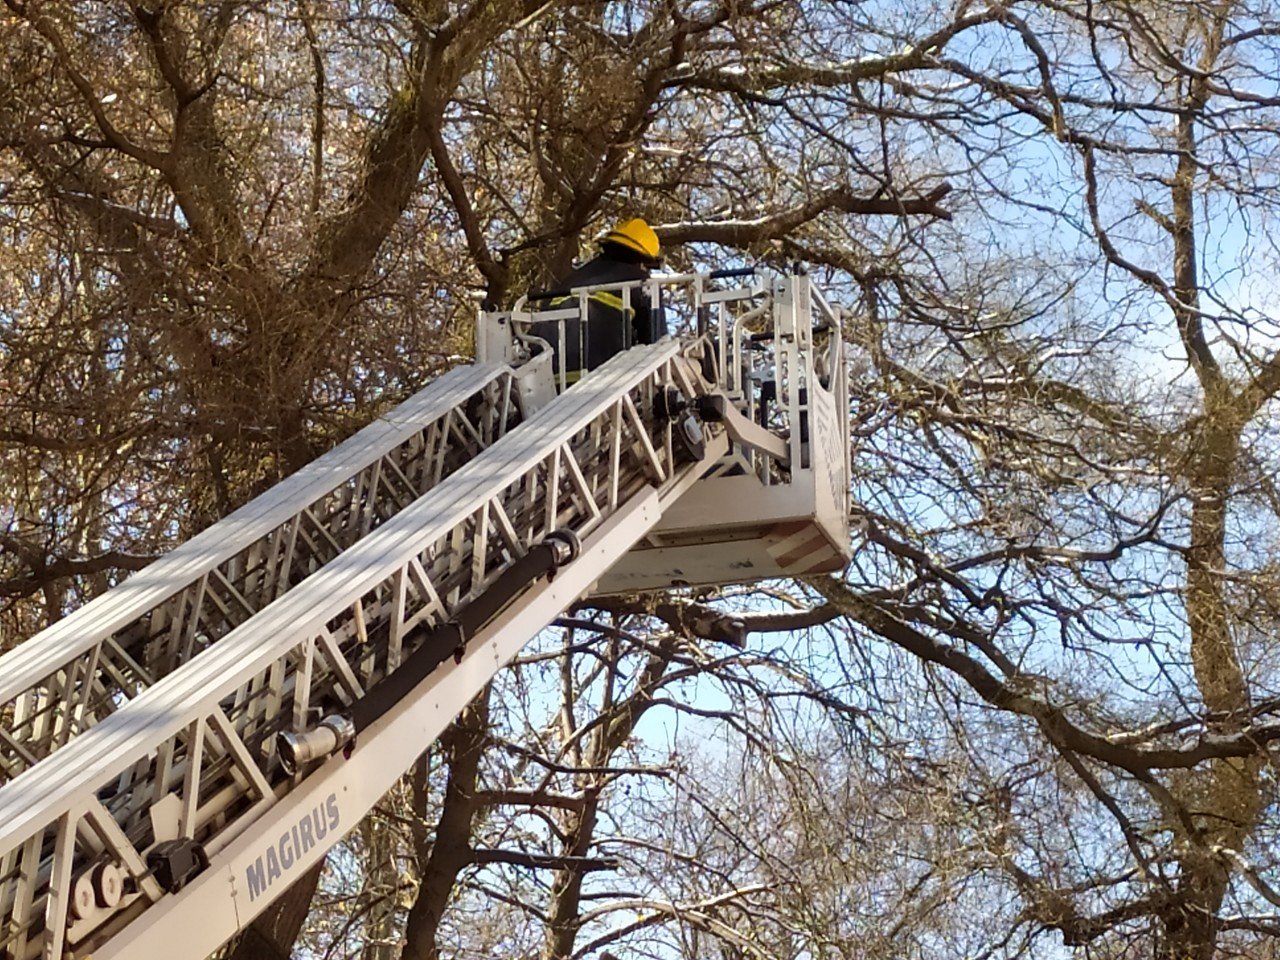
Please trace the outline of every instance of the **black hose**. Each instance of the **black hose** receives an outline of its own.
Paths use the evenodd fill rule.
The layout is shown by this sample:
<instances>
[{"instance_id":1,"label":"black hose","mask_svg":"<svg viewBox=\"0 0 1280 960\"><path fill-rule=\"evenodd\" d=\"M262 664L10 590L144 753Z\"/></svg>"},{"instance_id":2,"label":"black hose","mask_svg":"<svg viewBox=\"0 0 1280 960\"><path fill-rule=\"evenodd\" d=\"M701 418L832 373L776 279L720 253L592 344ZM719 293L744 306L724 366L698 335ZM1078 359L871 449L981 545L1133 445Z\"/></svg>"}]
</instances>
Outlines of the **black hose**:
<instances>
[{"instance_id":1,"label":"black hose","mask_svg":"<svg viewBox=\"0 0 1280 960\"><path fill-rule=\"evenodd\" d=\"M428 627L418 627L408 632L403 640L418 646L400 666L376 684L351 705L349 714L357 734L384 715L408 695L442 663L450 657L460 660L467 641L495 617L523 590L538 580L551 575L565 561L563 540L558 543L549 538L531 549L502 572L490 587L464 607L449 621ZM577 550L570 549L570 560Z\"/></svg>"}]
</instances>

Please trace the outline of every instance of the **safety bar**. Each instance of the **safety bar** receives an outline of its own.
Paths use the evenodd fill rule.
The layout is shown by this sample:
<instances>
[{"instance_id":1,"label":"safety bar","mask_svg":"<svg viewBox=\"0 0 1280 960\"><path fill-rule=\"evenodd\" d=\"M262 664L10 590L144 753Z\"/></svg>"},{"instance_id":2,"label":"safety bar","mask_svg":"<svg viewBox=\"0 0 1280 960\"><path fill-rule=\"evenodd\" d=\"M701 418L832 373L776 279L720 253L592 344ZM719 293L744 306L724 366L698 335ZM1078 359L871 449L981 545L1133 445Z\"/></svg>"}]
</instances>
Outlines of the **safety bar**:
<instances>
[{"instance_id":1,"label":"safety bar","mask_svg":"<svg viewBox=\"0 0 1280 960\"><path fill-rule=\"evenodd\" d=\"M760 425L790 432L788 461L795 468L803 469L810 428L811 385L829 394L843 366L842 315L823 298L801 268L782 273L758 266L744 266L699 273L654 275L650 278L564 289L538 290L518 299L512 311L487 322L506 325L508 342L567 359L554 376L561 391L568 386L568 368L578 365L571 355L574 340L585 367L590 336L586 319L591 297L598 292L612 293L627 307L646 294L655 305L661 295L675 334L702 343L702 376L717 383L740 413ZM787 481L785 468L773 458L759 455L754 449L738 451L765 484ZM630 347L631 325L626 324L621 340ZM548 303L560 297L570 298L560 305Z\"/></svg>"},{"instance_id":2,"label":"safety bar","mask_svg":"<svg viewBox=\"0 0 1280 960\"><path fill-rule=\"evenodd\" d=\"M765 292L761 285L712 290L706 288L712 280L756 276L761 276L762 271L754 267L722 269L708 273L660 274L647 278L568 288L556 288L532 292L518 299L510 313L513 339L540 350L545 349L562 358L568 356L567 348L576 345L579 357L586 358L590 340L589 325L584 322L592 295L606 291L622 300L624 312L628 311L638 295L647 295L652 309L684 303L691 309L697 321L696 333L700 336L709 332L703 321L710 309L726 299L736 302L752 298ZM708 379L721 379L725 368L723 356L717 356L714 366L708 358L706 373ZM540 323L556 323L558 328L552 343L546 330L540 335L531 332L532 325ZM556 372L556 383L561 391L568 386L567 369ZM575 302L539 308L533 305L564 298ZM677 298L664 305L661 298L664 291L680 292ZM630 326L623 329L624 348L632 347ZM573 321L580 321L576 329L570 329Z\"/></svg>"}]
</instances>

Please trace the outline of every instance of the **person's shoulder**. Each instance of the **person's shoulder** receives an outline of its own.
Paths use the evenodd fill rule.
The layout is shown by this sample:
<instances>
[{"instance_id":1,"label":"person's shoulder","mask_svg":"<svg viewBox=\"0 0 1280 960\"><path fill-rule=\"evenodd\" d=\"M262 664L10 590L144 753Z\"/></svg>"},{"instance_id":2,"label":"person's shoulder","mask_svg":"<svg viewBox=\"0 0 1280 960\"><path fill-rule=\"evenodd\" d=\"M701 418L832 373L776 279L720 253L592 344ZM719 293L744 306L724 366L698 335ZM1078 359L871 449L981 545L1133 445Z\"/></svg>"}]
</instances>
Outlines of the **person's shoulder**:
<instances>
[{"instance_id":1,"label":"person's shoulder","mask_svg":"<svg viewBox=\"0 0 1280 960\"><path fill-rule=\"evenodd\" d=\"M595 282L617 282L647 279L651 271L642 264L621 261L602 256L591 262L597 264L596 275L603 278Z\"/></svg>"},{"instance_id":2,"label":"person's shoulder","mask_svg":"<svg viewBox=\"0 0 1280 960\"><path fill-rule=\"evenodd\" d=\"M604 255L600 255L580 265L570 272L559 286L568 289L578 287L647 279L650 274L649 270L641 264L621 262Z\"/></svg>"},{"instance_id":3,"label":"person's shoulder","mask_svg":"<svg viewBox=\"0 0 1280 960\"><path fill-rule=\"evenodd\" d=\"M584 276L589 276L593 271L595 265L599 257L577 263L569 273L565 277L565 282L573 282Z\"/></svg>"}]
</instances>

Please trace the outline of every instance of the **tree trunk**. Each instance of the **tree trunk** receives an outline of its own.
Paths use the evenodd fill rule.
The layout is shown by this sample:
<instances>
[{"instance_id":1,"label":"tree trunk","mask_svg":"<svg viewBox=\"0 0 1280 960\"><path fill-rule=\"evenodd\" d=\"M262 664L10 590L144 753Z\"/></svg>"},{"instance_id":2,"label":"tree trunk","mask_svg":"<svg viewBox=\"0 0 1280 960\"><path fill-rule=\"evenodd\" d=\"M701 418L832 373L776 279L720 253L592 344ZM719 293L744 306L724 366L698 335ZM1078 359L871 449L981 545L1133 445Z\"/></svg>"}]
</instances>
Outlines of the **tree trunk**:
<instances>
[{"instance_id":1,"label":"tree trunk","mask_svg":"<svg viewBox=\"0 0 1280 960\"><path fill-rule=\"evenodd\" d=\"M1193 673L1205 708L1224 717L1218 730L1236 732L1244 724L1251 697L1235 646L1226 591L1226 550L1227 512L1239 457L1241 429L1253 413L1243 395L1234 394L1205 337L1201 318L1195 230L1195 189L1198 170L1196 125L1207 103L1208 90L1203 77L1189 78L1176 128L1178 163L1171 190L1177 326L1204 395L1204 428L1190 463L1192 504L1185 601ZM1255 830L1261 809L1260 758L1212 760L1174 794L1179 809L1168 812L1175 817L1180 873L1175 907L1162 914L1165 938L1160 953L1167 960L1212 960L1219 928L1218 914L1229 885L1229 873L1213 850L1220 847L1238 851ZM1221 43L1225 14L1208 25L1201 67L1208 69L1216 59Z\"/></svg>"},{"instance_id":2,"label":"tree trunk","mask_svg":"<svg viewBox=\"0 0 1280 960\"><path fill-rule=\"evenodd\" d=\"M477 798L477 781L479 764L487 741L490 687L486 687L441 739L449 757L449 771L442 811L429 852L420 849L419 856L426 861L417 895L407 917L402 960L438 960L437 934L444 911L460 873L472 861L470 841L475 815L480 805Z\"/></svg>"},{"instance_id":3,"label":"tree trunk","mask_svg":"<svg viewBox=\"0 0 1280 960\"><path fill-rule=\"evenodd\" d=\"M293 945L297 940L307 916L325 864L323 860L296 882L243 932L233 944L218 955L220 960L290 960Z\"/></svg>"}]
</instances>

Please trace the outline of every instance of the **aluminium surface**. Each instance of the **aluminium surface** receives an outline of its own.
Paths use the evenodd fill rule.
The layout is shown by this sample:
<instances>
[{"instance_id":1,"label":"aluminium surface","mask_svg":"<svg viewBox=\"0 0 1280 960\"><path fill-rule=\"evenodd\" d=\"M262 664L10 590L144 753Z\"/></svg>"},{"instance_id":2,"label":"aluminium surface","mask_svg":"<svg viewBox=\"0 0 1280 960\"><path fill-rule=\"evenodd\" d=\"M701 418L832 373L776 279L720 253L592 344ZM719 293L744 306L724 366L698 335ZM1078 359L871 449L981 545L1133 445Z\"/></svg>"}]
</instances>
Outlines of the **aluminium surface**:
<instances>
[{"instance_id":1,"label":"aluminium surface","mask_svg":"<svg viewBox=\"0 0 1280 960\"><path fill-rule=\"evenodd\" d=\"M819 506L819 495L828 481L813 470L795 471L789 483L764 486L752 475L718 477L702 480L665 511L660 521L628 554L601 576L591 593L596 597L632 592L802 576L841 569L851 557L846 515Z\"/></svg>"},{"instance_id":2,"label":"aluminium surface","mask_svg":"<svg viewBox=\"0 0 1280 960\"><path fill-rule=\"evenodd\" d=\"M100 786L130 764L147 756L157 743L178 733L198 716L211 712L221 699L298 643L300 639L378 584L387 568L403 563L471 513L476 505L537 463L549 450L569 442L582 427L609 408L625 385L641 382L679 354L682 345L670 340L619 355L414 503L209 649L96 725L92 730L0 788L0 852L11 850L33 833L74 808L79 797L92 795Z\"/></svg>"},{"instance_id":3,"label":"aluminium surface","mask_svg":"<svg viewBox=\"0 0 1280 960\"><path fill-rule=\"evenodd\" d=\"M297 823L322 808L338 822L335 840L356 824L430 742L434 740L482 687L541 629L584 592L599 569L608 567L653 524L660 512L657 494L650 488L635 496L584 540L582 556L557 572L554 580L542 582L477 635L460 664L448 659L406 698L364 732L349 759L338 753L311 772L286 796L211 859L211 865L177 896L165 896L125 929L92 951L93 960L153 960L178 956L173 945L179 936L192 957L203 957L246 925L298 876L322 858L332 843L318 841L296 857L277 883L256 892L248 875L261 869L261 858Z\"/></svg>"},{"instance_id":4,"label":"aluminium surface","mask_svg":"<svg viewBox=\"0 0 1280 960\"><path fill-rule=\"evenodd\" d=\"M680 465L673 458L670 425L637 420L637 401L648 405L660 384L674 381L699 394L705 388L696 382L696 373L688 360L677 360L670 349L646 351L658 358L646 366L641 355L613 363L607 378L605 368L588 378L571 395L558 398L557 422L564 420L567 431L553 429L544 434L543 455L529 472L518 472L497 496L490 498L472 493L469 511L462 523L444 530L438 538L427 534L427 544L418 541L415 546L430 549L430 555L445 562L445 569L454 569L449 558L458 532L471 531L477 545L484 540L474 525L478 518L490 517L490 509L502 513L510 495L526 488L528 479L536 475L554 484L547 496L548 509L517 541L530 545L565 523L588 543L618 516L629 512L637 499L657 500L659 507L679 497L701 475L703 460ZM23 851L23 866L17 874L6 874L12 880L16 875L20 895L9 898L13 908L12 937L16 937L17 957L30 960L36 956L59 957L68 936L74 937L77 951L102 945L122 931L143 930L152 907L147 904L168 903L142 865L140 855L150 844L146 834L130 841L121 831L96 794L78 790L66 812L52 818L11 851ZM272 817L279 801L275 793L287 786L270 754L251 754L221 711L222 699L219 704L199 712L172 737L155 739L147 756L163 758L181 736L195 736L197 755L202 738L200 731L206 722L220 731L230 730L233 740L224 742L240 759L241 771L249 778L234 789L237 796L259 798L228 822L218 816L227 803L218 803L204 822L214 828L214 834L202 834L207 851L215 859L244 832ZM115 921L99 931L102 921L76 923L71 931L62 926L77 850L82 844L73 838L82 831L75 825L102 824L114 831L114 840L102 833L103 841L146 890L145 900L132 897L124 915L115 916ZM72 752L109 731L120 715L150 710L155 704L155 695L172 686L182 677L224 651L217 646L204 657L182 669L134 703L125 707L116 717L71 746ZM280 646L268 669L272 670L300 653L321 646L329 630L323 625L308 631L304 622L301 645L295 636L288 645ZM124 809L145 813L159 796L166 795L167 772L162 780L132 780L126 795L143 803L141 807L131 801ZM567 490L562 494L554 478L561 475L558 465L573 472L575 462L581 466L592 463L590 488L582 487L582 474L578 474L579 501L570 509L561 510L556 504L568 508L576 495ZM605 481L623 469L616 456L618 437L630 432L630 439L624 439L626 475L642 483L641 487L629 486L630 496L622 500L616 499L617 484ZM180 782L181 795L186 796L186 823L194 823L195 813L206 809L191 791L199 779L198 764L194 781L190 765ZM651 520L638 527L633 522L616 531L616 541L609 546L620 551L640 536ZM51 827L57 839L52 860L52 874L38 870L41 844L49 839ZM379 591L408 573L408 565L399 562L383 566ZM715 460L727 450L727 441L723 432L714 429L707 439L707 456ZM372 634L367 638L360 632L360 645L343 656L354 656L350 666L366 659ZM352 605L343 599L339 611L354 614L364 601L358 596ZM299 722L297 713L281 709L278 703L274 716ZM309 668L298 666L296 676L310 688ZM422 613L401 609L394 614L400 623L407 614L415 621ZM408 564L417 566L419 556L425 562L428 555L415 548ZM505 565L500 556L487 561L495 574ZM419 750L414 744L404 746L382 743L383 748ZM374 532L363 543L365 547L382 535L385 527ZM91 843L85 854L92 860L100 855ZM126 760L123 769L139 772L138 764ZM607 504L593 502L612 489ZM423 596L416 599L414 610L424 610ZM41 768L55 770L56 756ZM297 594L290 594L276 606L287 605ZM585 581L597 574L594 568L584 572ZM446 546L443 555L431 548L433 544ZM325 595L320 603L336 603L332 595ZM472 576L471 590L484 586ZM325 618L332 625L335 611L330 611ZM31 937L43 929L39 944ZM430 605L446 618L449 612ZM651 485L655 478L661 478L657 489ZM389 639L384 634L379 643L385 646ZM575 409L579 415L574 419L567 414ZM274 609L259 614L259 622ZM42 917L48 917L52 925L43 924ZM572 441L556 443L568 436ZM137 924L140 910L143 922ZM508 544L519 549L514 540ZM270 783L267 774L276 777ZM656 356L665 352L667 359ZM612 448L614 457L606 454ZM643 369L636 369L636 360Z\"/></svg>"},{"instance_id":5,"label":"aluminium surface","mask_svg":"<svg viewBox=\"0 0 1280 960\"><path fill-rule=\"evenodd\" d=\"M696 368L688 359L673 364L686 345L668 341L615 357L371 534L354 544L293 590L228 633L222 641L156 685L50 759L0 791L0 852L21 849L39 854L41 839L56 834L58 849L75 851L76 822L100 805L95 788L148 756L163 758L165 744L206 722L217 725L226 696L306 644L318 646L336 614L359 607L370 585L385 588L390 574L407 577L407 564L448 555L460 545L472 546L472 589L485 566L482 532L492 509L502 514L504 492L535 470L551 487L544 519L547 524L569 518L584 535L585 553L555 589L531 588L526 600L499 615L512 653L599 575L610 550L615 557L651 529L658 516L698 481L704 464L675 465L669 428L660 435L641 419L662 370L691 387ZM248 812L217 823L210 850L216 864L194 881L192 894L158 898L135 925L102 930L96 955L132 957L133 930L150 936L162 916L174 915L168 934L153 935L154 956L168 955L174 931L197 924L202 904L194 888L225 882L218 907L232 912L230 933L241 919L235 896L236 871L304 800L324 787L325 779L306 778L281 800L272 794L287 789L268 752L251 758L272 780L255 768L243 793L262 795ZM403 755L420 750L423 738L399 732L439 730L469 698L472 680L477 686L501 665L485 645L486 626L456 672L446 660L402 707L415 726L388 728L374 749L366 736L354 767L330 760L323 768L331 778L362 777L361 783L343 785L374 803L381 791L368 777L394 778L403 767ZM55 852L49 900L37 899L41 913L54 919L52 941L46 930L44 950L58 953L67 933L60 924L73 861ZM618 499L618 443L627 451L630 498ZM509 556L534 534L521 524L522 534L503 545L495 531L490 541ZM708 441L709 461L728 451L725 437L714 426ZM565 497L572 498L570 472L591 512L561 500L559 483L567 483ZM155 802L144 778L130 788L141 803ZM580 466L589 460L609 473L592 472L585 486ZM22 835L14 818L23 815L37 828ZM611 489L605 513L595 501ZM277 704L273 715L287 721L291 715ZM476 530L474 545L456 534ZM73 932L79 946L93 944ZM466 689L452 682L468 676ZM536 501L536 484L525 487Z\"/></svg>"},{"instance_id":6,"label":"aluminium surface","mask_svg":"<svg viewBox=\"0 0 1280 960\"><path fill-rule=\"evenodd\" d=\"M309 465L103 595L0 658L0 709L8 709L8 722L0 731L0 779L8 779L58 750L128 700L293 587L338 552L396 512L519 421L514 385L519 374L503 364L455 368Z\"/></svg>"},{"instance_id":7,"label":"aluminium surface","mask_svg":"<svg viewBox=\"0 0 1280 960\"><path fill-rule=\"evenodd\" d=\"M296 513L297 509L358 472L366 463L422 426L418 416L446 411L509 369L503 365L455 367L418 393L321 457L114 587L0 657L0 702L10 699L58 668L61 662L85 652L104 634L113 632L191 583L197 576L231 556Z\"/></svg>"}]
</instances>

